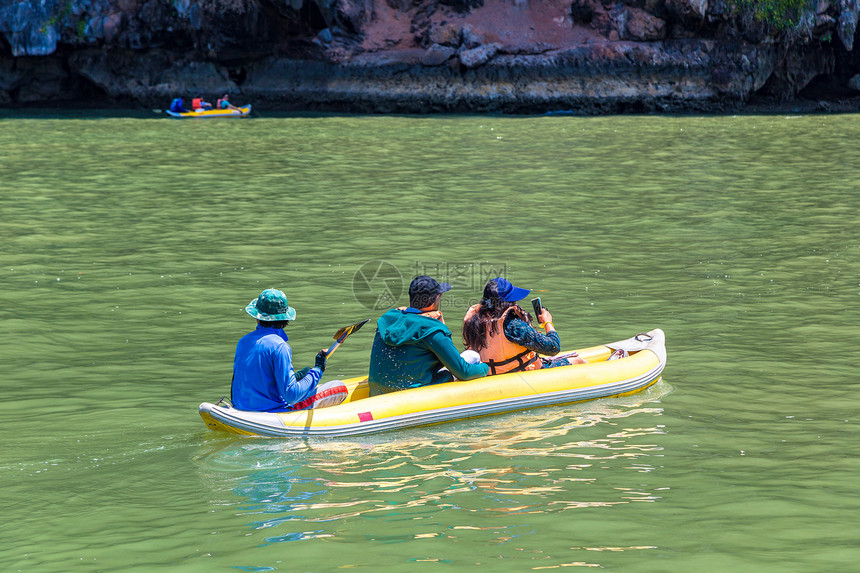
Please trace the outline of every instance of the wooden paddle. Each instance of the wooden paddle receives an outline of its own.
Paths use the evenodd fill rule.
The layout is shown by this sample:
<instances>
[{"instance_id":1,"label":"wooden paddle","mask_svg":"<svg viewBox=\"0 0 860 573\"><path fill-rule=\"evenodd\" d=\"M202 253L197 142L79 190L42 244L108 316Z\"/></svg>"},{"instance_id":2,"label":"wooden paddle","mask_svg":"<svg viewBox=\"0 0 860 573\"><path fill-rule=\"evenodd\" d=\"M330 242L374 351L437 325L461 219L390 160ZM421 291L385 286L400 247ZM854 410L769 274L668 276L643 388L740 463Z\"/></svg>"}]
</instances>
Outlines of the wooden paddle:
<instances>
[{"instance_id":1,"label":"wooden paddle","mask_svg":"<svg viewBox=\"0 0 860 573\"><path fill-rule=\"evenodd\" d=\"M333 338L336 342L330 346L326 352L326 358L330 357L333 352L340 346L347 337L356 332L371 319L366 319L364 320L349 326L342 328L336 332Z\"/></svg>"}]
</instances>

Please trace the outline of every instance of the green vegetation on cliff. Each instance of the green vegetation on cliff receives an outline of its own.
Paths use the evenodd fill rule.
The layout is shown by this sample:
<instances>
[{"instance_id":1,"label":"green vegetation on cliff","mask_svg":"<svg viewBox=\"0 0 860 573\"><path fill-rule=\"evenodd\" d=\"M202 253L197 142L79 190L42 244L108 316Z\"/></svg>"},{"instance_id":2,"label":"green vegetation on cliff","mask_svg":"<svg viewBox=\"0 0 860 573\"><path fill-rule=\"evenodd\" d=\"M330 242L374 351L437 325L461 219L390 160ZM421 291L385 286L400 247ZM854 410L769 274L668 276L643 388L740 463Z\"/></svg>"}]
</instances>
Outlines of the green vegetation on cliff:
<instances>
[{"instance_id":1,"label":"green vegetation on cliff","mask_svg":"<svg viewBox=\"0 0 860 573\"><path fill-rule=\"evenodd\" d=\"M757 21L766 24L779 31L789 30L798 26L804 12L810 9L812 0L730 0L742 15L752 16Z\"/></svg>"}]
</instances>

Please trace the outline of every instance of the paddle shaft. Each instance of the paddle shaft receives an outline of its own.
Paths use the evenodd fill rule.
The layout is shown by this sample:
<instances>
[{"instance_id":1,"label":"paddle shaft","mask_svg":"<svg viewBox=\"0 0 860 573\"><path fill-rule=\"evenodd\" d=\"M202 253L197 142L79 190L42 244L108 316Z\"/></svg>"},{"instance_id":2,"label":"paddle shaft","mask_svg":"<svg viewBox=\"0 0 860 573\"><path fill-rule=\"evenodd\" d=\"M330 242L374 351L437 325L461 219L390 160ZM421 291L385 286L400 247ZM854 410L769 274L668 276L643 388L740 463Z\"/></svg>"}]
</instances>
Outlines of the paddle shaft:
<instances>
[{"instance_id":1,"label":"paddle shaft","mask_svg":"<svg viewBox=\"0 0 860 573\"><path fill-rule=\"evenodd\" d=\"M330 357L333 352L341 345L341 341L338 341L334 343L327 349L326 354L326 358Z\"/></svg>"}]
</instances>

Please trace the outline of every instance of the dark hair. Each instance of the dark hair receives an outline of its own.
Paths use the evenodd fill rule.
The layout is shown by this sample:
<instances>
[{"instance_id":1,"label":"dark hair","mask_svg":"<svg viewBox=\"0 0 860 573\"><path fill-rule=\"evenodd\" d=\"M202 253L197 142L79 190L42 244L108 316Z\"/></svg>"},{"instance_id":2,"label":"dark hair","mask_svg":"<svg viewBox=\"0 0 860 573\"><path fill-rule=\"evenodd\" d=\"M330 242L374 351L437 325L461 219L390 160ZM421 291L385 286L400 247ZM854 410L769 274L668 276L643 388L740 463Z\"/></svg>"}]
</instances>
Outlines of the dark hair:
<instances>
[{"instance_id":1,"label":"dark hair","mask_svg":"<svg viewBox=\"0 0 860 573\"><path fill-rule=\"evenodd\" d=\"M415 308L420 310L432 305L438 297L440 297L442 293L431 295L429 295L423 292L412 294L410 294L410 307Z\"/></svg>"},{"instance_id":2,"label":"dark hair","mask_svg":"<svg viewBox=\"0 0 860 573\"><path fill-rule=\"evenodd\" d=\"M290 321L264 321L257 319L258 324L259 324L269 328L282 329L286 326L289 325Z\"/></svg>"},{"instance_id":3,"label":"dark hair","mask_svg":"<svg viewBox=\"0 0 860 573\"><path fill-rule=\"evenodd\" d=\"M498 327L497 320L510 308L514 309L510 312L527 323L531 323L531 315L521 308L516 302L506 301L498 297L498 284L494 280L488 282L484 288L483 295L476 313L468 320L463 323L463 337L466 348L478 351L486 347L488 336L496 333Z\"/></svg>"}]
</instances>

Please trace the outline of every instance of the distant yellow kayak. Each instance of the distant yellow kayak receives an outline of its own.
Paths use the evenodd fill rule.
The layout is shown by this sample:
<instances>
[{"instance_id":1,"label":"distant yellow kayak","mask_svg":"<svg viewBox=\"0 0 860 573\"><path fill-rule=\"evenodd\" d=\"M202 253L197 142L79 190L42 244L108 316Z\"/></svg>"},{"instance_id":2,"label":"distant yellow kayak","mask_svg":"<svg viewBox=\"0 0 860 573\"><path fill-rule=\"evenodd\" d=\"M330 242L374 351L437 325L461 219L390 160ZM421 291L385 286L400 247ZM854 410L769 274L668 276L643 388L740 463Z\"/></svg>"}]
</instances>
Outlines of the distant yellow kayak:
<instances>
[{"instance_id":1,"label":"distant yellow kayak","mask_svg":"<svg viewBox=\"0 0 860 573\"><path fill-rule=\"evenodd\" d=\"M582 349L576 352L589 363L523 372L509 373L476 379L421 387L370 397L367 376L345 380L349 393L345 403L331 407L291 412L251 412L205 402L199 406L199 412L209 429L244 435L280 437L299 436L346 436L367 434L530 408L583 401L632 394L651 386L659 380L666 363L665 335L662 330L656 329L619 342ZM629 356L608 361L608 357L617 349L627 350Z\"/></svg>"},{"instance_id":2,"label":"distant yellow kayak","mask_svg":"<svg viewBox=\"0 0 860 573\"><path fill-rule=\"evenodd\" d=\"M251 104L244 106L240 106L238 110L230 109L218 109L194 111L182 112L181 113L168 110L165 111L172 117L179 119L192 118L201 119L224 118L230 118L245 117L249 115L251 111Z\"/></svg>"}]
</instances>

